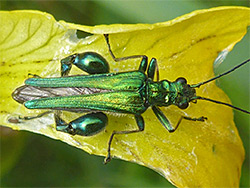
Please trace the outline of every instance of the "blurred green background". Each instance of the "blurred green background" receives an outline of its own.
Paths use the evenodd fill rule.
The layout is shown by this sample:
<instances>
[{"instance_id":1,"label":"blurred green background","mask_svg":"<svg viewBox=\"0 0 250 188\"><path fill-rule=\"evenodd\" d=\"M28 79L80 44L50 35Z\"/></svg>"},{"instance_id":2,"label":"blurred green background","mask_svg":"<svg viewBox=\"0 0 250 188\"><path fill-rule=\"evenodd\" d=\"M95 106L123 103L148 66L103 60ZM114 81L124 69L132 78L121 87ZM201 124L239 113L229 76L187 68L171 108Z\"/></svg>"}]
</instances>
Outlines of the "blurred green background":
<instances>
[{"instance_id":1,"label":"blurred green background","mask_svg":"<svg viewBox=\"0 0 250 188\"><path fill-rule=\"evenodd\" d=\"M1 127L0 129L1 135L1 159L0 163L1 167L0 182L0 187L109 187L174 187L161 176L155 172L139 165L118 160L113 160L109 165L102 165L103 157L93 156L59 141L53 140L43 136L21 131L20 132ZM87 25L91 25L121 23L153 23L166 21L198 9L204 9L219 6L231 6L236 5L245 6L249 6L249 1L186 1L113 1L6 1L0 0L0 10L10 10L31 9L44 11L50 13L58 20ZM219 80L218 85L228 94L234 105L249 110L249 76L250 64L243 68ZM250 187L249 176L250 178L249 169L250 162L249 155L249 132L250 119L248 115L235 111L235 121L244 144L246 151L246 159L243 166L241 181L241 187ZM250 31L244 38L225 59L224 63L216 67L215 72L218 74L232 67L249 58Z\"/></svg>"}]
</instances>

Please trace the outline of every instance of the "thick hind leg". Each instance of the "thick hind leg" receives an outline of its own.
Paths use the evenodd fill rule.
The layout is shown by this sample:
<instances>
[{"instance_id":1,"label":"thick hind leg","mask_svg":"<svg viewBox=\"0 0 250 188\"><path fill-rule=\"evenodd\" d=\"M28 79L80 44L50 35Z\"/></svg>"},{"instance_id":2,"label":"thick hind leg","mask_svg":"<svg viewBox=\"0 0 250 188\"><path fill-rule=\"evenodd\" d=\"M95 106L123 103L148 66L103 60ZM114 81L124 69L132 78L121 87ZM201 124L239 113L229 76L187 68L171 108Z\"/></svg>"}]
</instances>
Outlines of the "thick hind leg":
<instances>
[{"instance_id":1,"label":"thick hind leg","mask_svg":"<svg viewBox=\"0 0 250 188\"><path fill-rule=\"evenodd\" d=\"M61 60L61 76L67 76L69 73L73 65L77 66L77 67L86 72L89 74L95 74L108 73L109 71L109 65L107 61L100 55L94 52L83 52L85 53L80 53L71 55Z\"/></svg>"},{"instance_id":2,"label":"thick hind leg","mask_svg":"<svg viewBox=\"0 0 250 188\"><path fill-rule=\"evenodd\" d=\"M103 130L107 124L108 120L107 116L104 113L100 112L95 112L97 113L92 113L86 114L68 123L67 123L61 118L60 117L58 113L55 113L55 117L56 129L58 131L64 132L72 135L91 136L96 134Z\"/></svg>"}]
</instances>

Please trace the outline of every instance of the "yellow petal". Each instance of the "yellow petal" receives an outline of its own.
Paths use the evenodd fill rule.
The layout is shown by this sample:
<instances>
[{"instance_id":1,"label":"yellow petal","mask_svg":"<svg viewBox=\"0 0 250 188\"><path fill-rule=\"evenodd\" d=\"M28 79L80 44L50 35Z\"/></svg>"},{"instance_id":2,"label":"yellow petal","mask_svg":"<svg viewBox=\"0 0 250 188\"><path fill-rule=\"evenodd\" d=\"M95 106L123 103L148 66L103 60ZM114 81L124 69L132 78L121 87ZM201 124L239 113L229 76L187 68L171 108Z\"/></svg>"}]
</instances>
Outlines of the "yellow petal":
<instances>
[{"instance_id":1,"label":"yellow petal","mask_svg":"<svg viewBox=\"0 0 250 188\"><path fill-rule=\"evenodd\" d=\"M77 52L94 51L102 55L110 62L111 72L134 70L139 68L140 60L129 60L122 62L114 62L109 54L108 49L102 34L111 32L110 41L112 50L117 57L145 54L150 58L157 58L161 79L166 79L172 81L179 77L185 77L191 85L213 77L213 62L221 52L229 52L244 35L249 24L249 8L235 7L223 7L206 10L197 11L170 21L156 24L149 24L96 26L92 27L72 24L62 21L56 22L50 14L34 11L0 11L1 26L0 35L0 81L2 89L0 99L0 124L15 129L32 131L55 139L59 139L71 145L82 149L92 154L105 156L107 152L107 143L113 130L128 130L137 129L134 117L130 115L120 117L109 115L109 123L105 131L91 137L74 136L56 131L52 114L37 119L15 123L12 117L23 116L33 116L43 111L37 110L29 110L18 104L11 97L11 93L28 78L28 73L36 74L43 77L54 77L60 75L60 59ZM181 115L193 117L205 116L209 119L205 122L191 122L184 119L175 133L168 133L156 118L151 109L147 110L143 115L146 124L145 132L128 135L117 135L112 144L112 155L118 158L135 162L153 169L160 173L175 185L181 187L227 187L238 186L244 154L243 146L233 121L232 109L204 101L198 101L197 105L192 103L187 110L181 110L174 106L167 107L162 109L172 124L176 125ZM203 86L197 91L198 95L226 102L230 102L226 95L213 82ZM93 34L87 38L79 39L75 36L76 29ZM76 118L79 114L63 113L63 117L68 121ZM71 74L81 74L83 73L74 67Z\"/></svg>"}]
</instances>

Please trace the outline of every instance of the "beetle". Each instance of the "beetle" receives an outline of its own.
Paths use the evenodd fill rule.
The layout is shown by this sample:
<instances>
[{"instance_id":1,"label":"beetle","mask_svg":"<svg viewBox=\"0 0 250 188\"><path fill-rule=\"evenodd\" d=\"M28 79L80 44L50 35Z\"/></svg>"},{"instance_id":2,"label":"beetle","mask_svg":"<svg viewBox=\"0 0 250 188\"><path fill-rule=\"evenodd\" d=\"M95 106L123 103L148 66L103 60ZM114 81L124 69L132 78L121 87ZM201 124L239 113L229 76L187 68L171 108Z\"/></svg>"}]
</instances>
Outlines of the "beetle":
<instances>
[{"instance_id":1,"label":"beetle","mask_svg":"<svg viewBox=\"0 0 250 188\"><path fill-rule=\"evenodd\" d=\"M55 111L54 116L57 130L73 135L89 136L94 135L103 130L109 121L105 112L133 114L138 128L134 130L117 131L113 131L108 142L107 156L104 161L105 164L111 160L111 146L113 138L117 134L127 134L140 132L144 130L145 124L142 115L150 106L154 113L163 126L170 132L174 132L177 128L183 119L194 121L205 121L207 118L203 116L196 118L185 116L181 116L176 126L172 126L167 118L160 109L159 107L164 106L175 105L182 109L188 108L190 102L195 102L198 100L204 100L228 106L246 113L250 114L250 112L226 103L203 97L196 95L196 88L230 73L250 61L249 59L230 70L206 81L196 84L189 85L186 79L181 77L172 82L167 80L159 80L159 72L156 58L152 58L149 62L147 55L139 55L117 58L112 52L108 34L103 34L108 47L109 52L115 62L131 59L136 59L140 58L141 60L138 70L114 73L109 73L109 65L105 58L95 52L88 52L73 54L61 60L61 77L49 78L42 78L35 76L26 80L24 85L16 89L12 94L13 99L22 104L29 109L50 109ZM68 123L63 120L60 116L60 111L66 111L82 113L87 111L87 113ZM78 75L68 76L73 64L90 75ZM35 117L24 117L26 120L40 117L52 111L48 111ZM156 81L153 80L156 73Z\"/></svg>"}]
</instances>

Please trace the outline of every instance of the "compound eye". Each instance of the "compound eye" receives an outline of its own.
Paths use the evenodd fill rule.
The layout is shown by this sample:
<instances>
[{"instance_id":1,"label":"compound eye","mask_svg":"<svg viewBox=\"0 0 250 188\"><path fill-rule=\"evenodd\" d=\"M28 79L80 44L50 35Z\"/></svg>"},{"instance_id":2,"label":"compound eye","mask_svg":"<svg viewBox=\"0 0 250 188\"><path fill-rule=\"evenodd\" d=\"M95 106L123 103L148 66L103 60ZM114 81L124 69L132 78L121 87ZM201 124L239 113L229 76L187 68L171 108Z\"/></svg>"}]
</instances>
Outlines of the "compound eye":
<instances>
[{"instance_id":1,"label":"compound eye","mask_svg":"<svg viewBox=\"0 0 250 188\"><path fill-rule=\"evenodd\" d=\"M185 78L181 77L180 77L176 79L176 82L183 83L181 84L186 84L187 82L187 80Z\"/></svg>"},{"instance_id":2,"label":"compound eye","mask_svg":"<svg viewBox=\"0 0 250 188\"><path fill-rule=\"evenodd\" d=\"M183 103L178 106L180 109L184 109L188 108L189 104L190 103L187 102Z\"/></svg>"}]
</instances>

